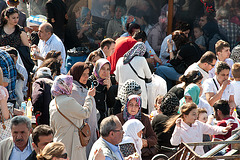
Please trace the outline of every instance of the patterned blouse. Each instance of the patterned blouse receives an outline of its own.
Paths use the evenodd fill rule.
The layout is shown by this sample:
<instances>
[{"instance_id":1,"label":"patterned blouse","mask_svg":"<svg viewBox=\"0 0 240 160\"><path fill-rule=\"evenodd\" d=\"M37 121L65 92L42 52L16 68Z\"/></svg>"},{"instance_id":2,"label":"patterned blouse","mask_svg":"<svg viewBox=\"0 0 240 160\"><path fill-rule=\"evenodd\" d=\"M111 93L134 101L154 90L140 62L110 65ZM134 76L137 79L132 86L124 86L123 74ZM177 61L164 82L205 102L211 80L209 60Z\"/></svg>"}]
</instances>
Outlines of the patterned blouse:
<instances>
[{"instance_id":1,"label":"patterned blouse","mask_svg":"<svg viewBox=\"0 0 240 160\"><path fill-rule=\"evenodd\" d=\"M125 157L129 157L127 156L131 155L136 152L136 150L133 143L127 143L125 144L120 144L119 147L120 145L120 150L124 158Z\"/></svg>"}]
</instances>

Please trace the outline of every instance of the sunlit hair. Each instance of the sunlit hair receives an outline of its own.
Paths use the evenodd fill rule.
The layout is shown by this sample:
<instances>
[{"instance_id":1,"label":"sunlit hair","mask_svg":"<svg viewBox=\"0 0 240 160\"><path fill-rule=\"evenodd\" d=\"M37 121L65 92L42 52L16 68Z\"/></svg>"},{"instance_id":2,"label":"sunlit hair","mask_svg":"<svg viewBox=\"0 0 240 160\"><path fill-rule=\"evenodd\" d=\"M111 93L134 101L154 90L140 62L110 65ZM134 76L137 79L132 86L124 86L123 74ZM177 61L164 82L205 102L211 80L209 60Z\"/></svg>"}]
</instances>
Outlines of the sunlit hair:
<instances>
[{"instance_id":1,"label":"sunlit hair","mask_svg":"<svg viewBox=\"0 0 240 160\"><path fill-rule=\"evenodd\" d=\"M9 16L16 13L19 14L19 12L17 8L13 7L9 7L9 8L4 9L1 14L1 21L0 26L2 26L6 25L8 21L7 20L5 17L8 17L9 19Z\"/></svg>"},{"instance_id":2,"label":"sunlit hair","mask_svg":"<svg viewBox=\"0 0 240 160\"><path fill-rule=\"evenodd\" d=\"M37 160L51 160L54 158L52 157L57 157L57 158L61 156L62 155L65 148L64 144L61 142L51 142L53 143L48 143L41 152L41 153L37 155Z\"/></svg>"}]
</instances>

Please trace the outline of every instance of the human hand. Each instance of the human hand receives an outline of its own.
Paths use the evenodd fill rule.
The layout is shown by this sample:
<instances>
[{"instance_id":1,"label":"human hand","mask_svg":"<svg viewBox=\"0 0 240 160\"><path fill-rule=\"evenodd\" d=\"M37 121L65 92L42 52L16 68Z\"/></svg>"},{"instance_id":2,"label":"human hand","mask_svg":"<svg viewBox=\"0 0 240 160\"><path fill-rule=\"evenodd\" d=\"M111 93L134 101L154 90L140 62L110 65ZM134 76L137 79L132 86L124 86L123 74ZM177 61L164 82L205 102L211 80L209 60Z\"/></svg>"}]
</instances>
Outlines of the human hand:
<instances>
[{"instance_id":1,"label":"human hand","mask_svg":"<svg viewBox=\"0 0 240 160\"><path fill-rule=\"evenodd\" d=\"M105 160L105 157L101 148L100 149L95 151L94 154L94 159L97 160Z\"/></svg>"},{"instance_id":2,"label":"human hand","mask_svg":"<svg viewBox=\"0 0 240 160\"><path fill-rule=\"evenodd\" d=\"M231 81L227 79L228 80L225 80L222 84L222 86L221 86L224 91L226 89L227 85L229 85Z\"/></svg>"},{"instance_id":3,"label":"human hand","mask_svg":"<svg viewBox=\"0 0 240 160\"><path fill-rule=\"evenodd\" d=\"M181 127L181 120L183 119L179 118L178 118L175 123L176 123L176 126Z\"/></svg>"},{"instance_id":4,"label":"human hand","mask_svg":"<svg viewBox=\"0 0 240 160\"><path fill-rule=\"evenodd\" d=\"M108 90L111 86L111 81L109 76L108 78L106 78L103 82L104 86L105 84Z\"/></svg>"},{"instance_id":5,"label":"human hand","mask_svg":"<svg viewBox=\"0 0 240 160\"><path fill-rule=\"evenodd\" d=\"M222 131L223 133L227 133L229 129L231 129L233 124L229 123Z\"/></svg>"},{"instance_id":6,"label":"human hand","mask_svg":"<svg viewBox=\"0 0 240 160\"><path fill-rule=\"evenodd\" d=\"M14 108L14 112L13 110L14 115L20 116L18 115L24 115L24 112L18 109Z\"/></svg>"},{"instance_id":7,"label":"human hand","mask_svg":"<svg viewBox=\"0 0 240 160\"><path fill-rule=\"evenodd\" d=\"M142 139L143 146L141 147L148 147L148 143L146 139Z\"/></svg>"},{"instance_id":8,"label":"human hand","mask_svg":"<svg viewBox=\"0 0 240 160\"><path fill-rule=\"evenodd\" d=\"M95 95L96 91L95 86L94 88L90 88L88 91L88 95L92 96L93 98Z\"/></svg>"},{"instance_id":9,"label":"human hand","mask_svg":"<svg viewBox=\"0 0 240 160\"><path fill-rule=\"evenodd\" d=\"M135 153L132 153L134 154L127 156L129 157L124 158L124 160L140 160L140 157L136 151Z\"/></svg>"},{"instance_id":10,"label":"human hand","mask_svg":"<svg viewBox=\"0 0 240 160\"><path fill-rule=\"evenodd\" d=\"M167 41L167 45L169 50L173 50L173 40L168 39Z\"/></svg>"}]
</instances>

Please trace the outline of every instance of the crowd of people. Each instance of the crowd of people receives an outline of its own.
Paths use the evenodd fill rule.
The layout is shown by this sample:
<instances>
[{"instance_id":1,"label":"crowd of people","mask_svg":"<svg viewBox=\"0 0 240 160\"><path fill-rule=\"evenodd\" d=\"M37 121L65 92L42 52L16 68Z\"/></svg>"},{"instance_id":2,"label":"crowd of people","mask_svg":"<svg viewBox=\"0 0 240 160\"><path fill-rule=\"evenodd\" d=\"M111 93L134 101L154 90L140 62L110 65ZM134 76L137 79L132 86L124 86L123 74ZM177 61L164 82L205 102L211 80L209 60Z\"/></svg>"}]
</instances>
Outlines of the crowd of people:
<instances>
[{"instance_id":1,"label":"crowd of people","mask_svg":"<svg viewBox=\"0 0 240 160\"><path fill-rule=\"evenodd\" d=\"M167 36L168 18L168 6L167 1L127 0L93 0L90 8L87 0L74 1L54 0L32 0L26 1L12 0L0 1L1 20L0 28L0 160L59 160L64 159L79 160L151 160L156 154L164 154L170 157L175 153L171 150L165 151L162 147L176 148L183 142L187 143L225 140L232 136L232 131L240 127L240 18L239 11L240 1L189 0L188 2L175 2L173 8L173 32ZM38 15L46 15L46 22L33 26L27 26L26 15ZM202 155L214 147L206 145L193 148L198 155ZM32 105L33 118L29 119L25 104ZM229 145L216 154L223 155L230 151L233 146Z\"/></svg>"}]
</instances>

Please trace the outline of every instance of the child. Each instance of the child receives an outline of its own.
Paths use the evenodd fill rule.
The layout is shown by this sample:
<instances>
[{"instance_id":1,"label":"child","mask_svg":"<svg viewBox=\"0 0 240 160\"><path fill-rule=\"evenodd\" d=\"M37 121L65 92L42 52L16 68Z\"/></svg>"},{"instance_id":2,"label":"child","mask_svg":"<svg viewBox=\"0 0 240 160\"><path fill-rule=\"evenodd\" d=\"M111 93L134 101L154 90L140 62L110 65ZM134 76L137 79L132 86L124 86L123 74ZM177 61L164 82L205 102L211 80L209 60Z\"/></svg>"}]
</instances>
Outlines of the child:
<instances>
[{"instance_id":1,"label":"child","mask_svg":"<svg viewBox=\"0 0 240 160\"><path fill-rule=\"evenodd\" d=\"M155 100L155 104L154 105L155 110L151 112L150 116L149 117L151 121L155 116L159 114L161 102L162 102L163 96L159 95L158 95Z\"/></svg>"},{"instance_id":2,"label":"child","mask_svg":"<svg viewBox=\"0 0 240 160\"><path fill-rule=\"evenodd\" d=\"M230 50L230 44L228 42L221 40L219 40L215 45L216 54L217 56L217 60L215 64L214 68L212 68L209 72L209 78L213 78L215 75L215 71L216 65L219 61L223 61L227 63L229 65L230 69L229 77L233 78L231 72L232 65L234 64L233 60L230 58L229 58L231 53Z\"/></svg>"},{"instance_id":3,"label":"child","mask_svg":"<svg viewBox=\"0 0 240 160\"><path fill-rule=\"evenodd\" d=\"M240 85L240 63L235 63L234 65L233 63L232 70L232 74L234 78L234 81L231 82L232 85L234 90L234 98L236 105L236 107L238 115L239 115L240 105L240 89L239 91Z\"/></svg>"},{"instance_id":4,"label":"child","mask_svg":"<svg viewBox=\"0 0 240 160\"><path fill-rule=\"evenodd\" d=\"M203 31L201 27L200 26L196 26L195 28L194 26L194 34L195 42L203 52L206 51L206 44L205 39L203 35Z\"/></svg>"}]
</instances>

